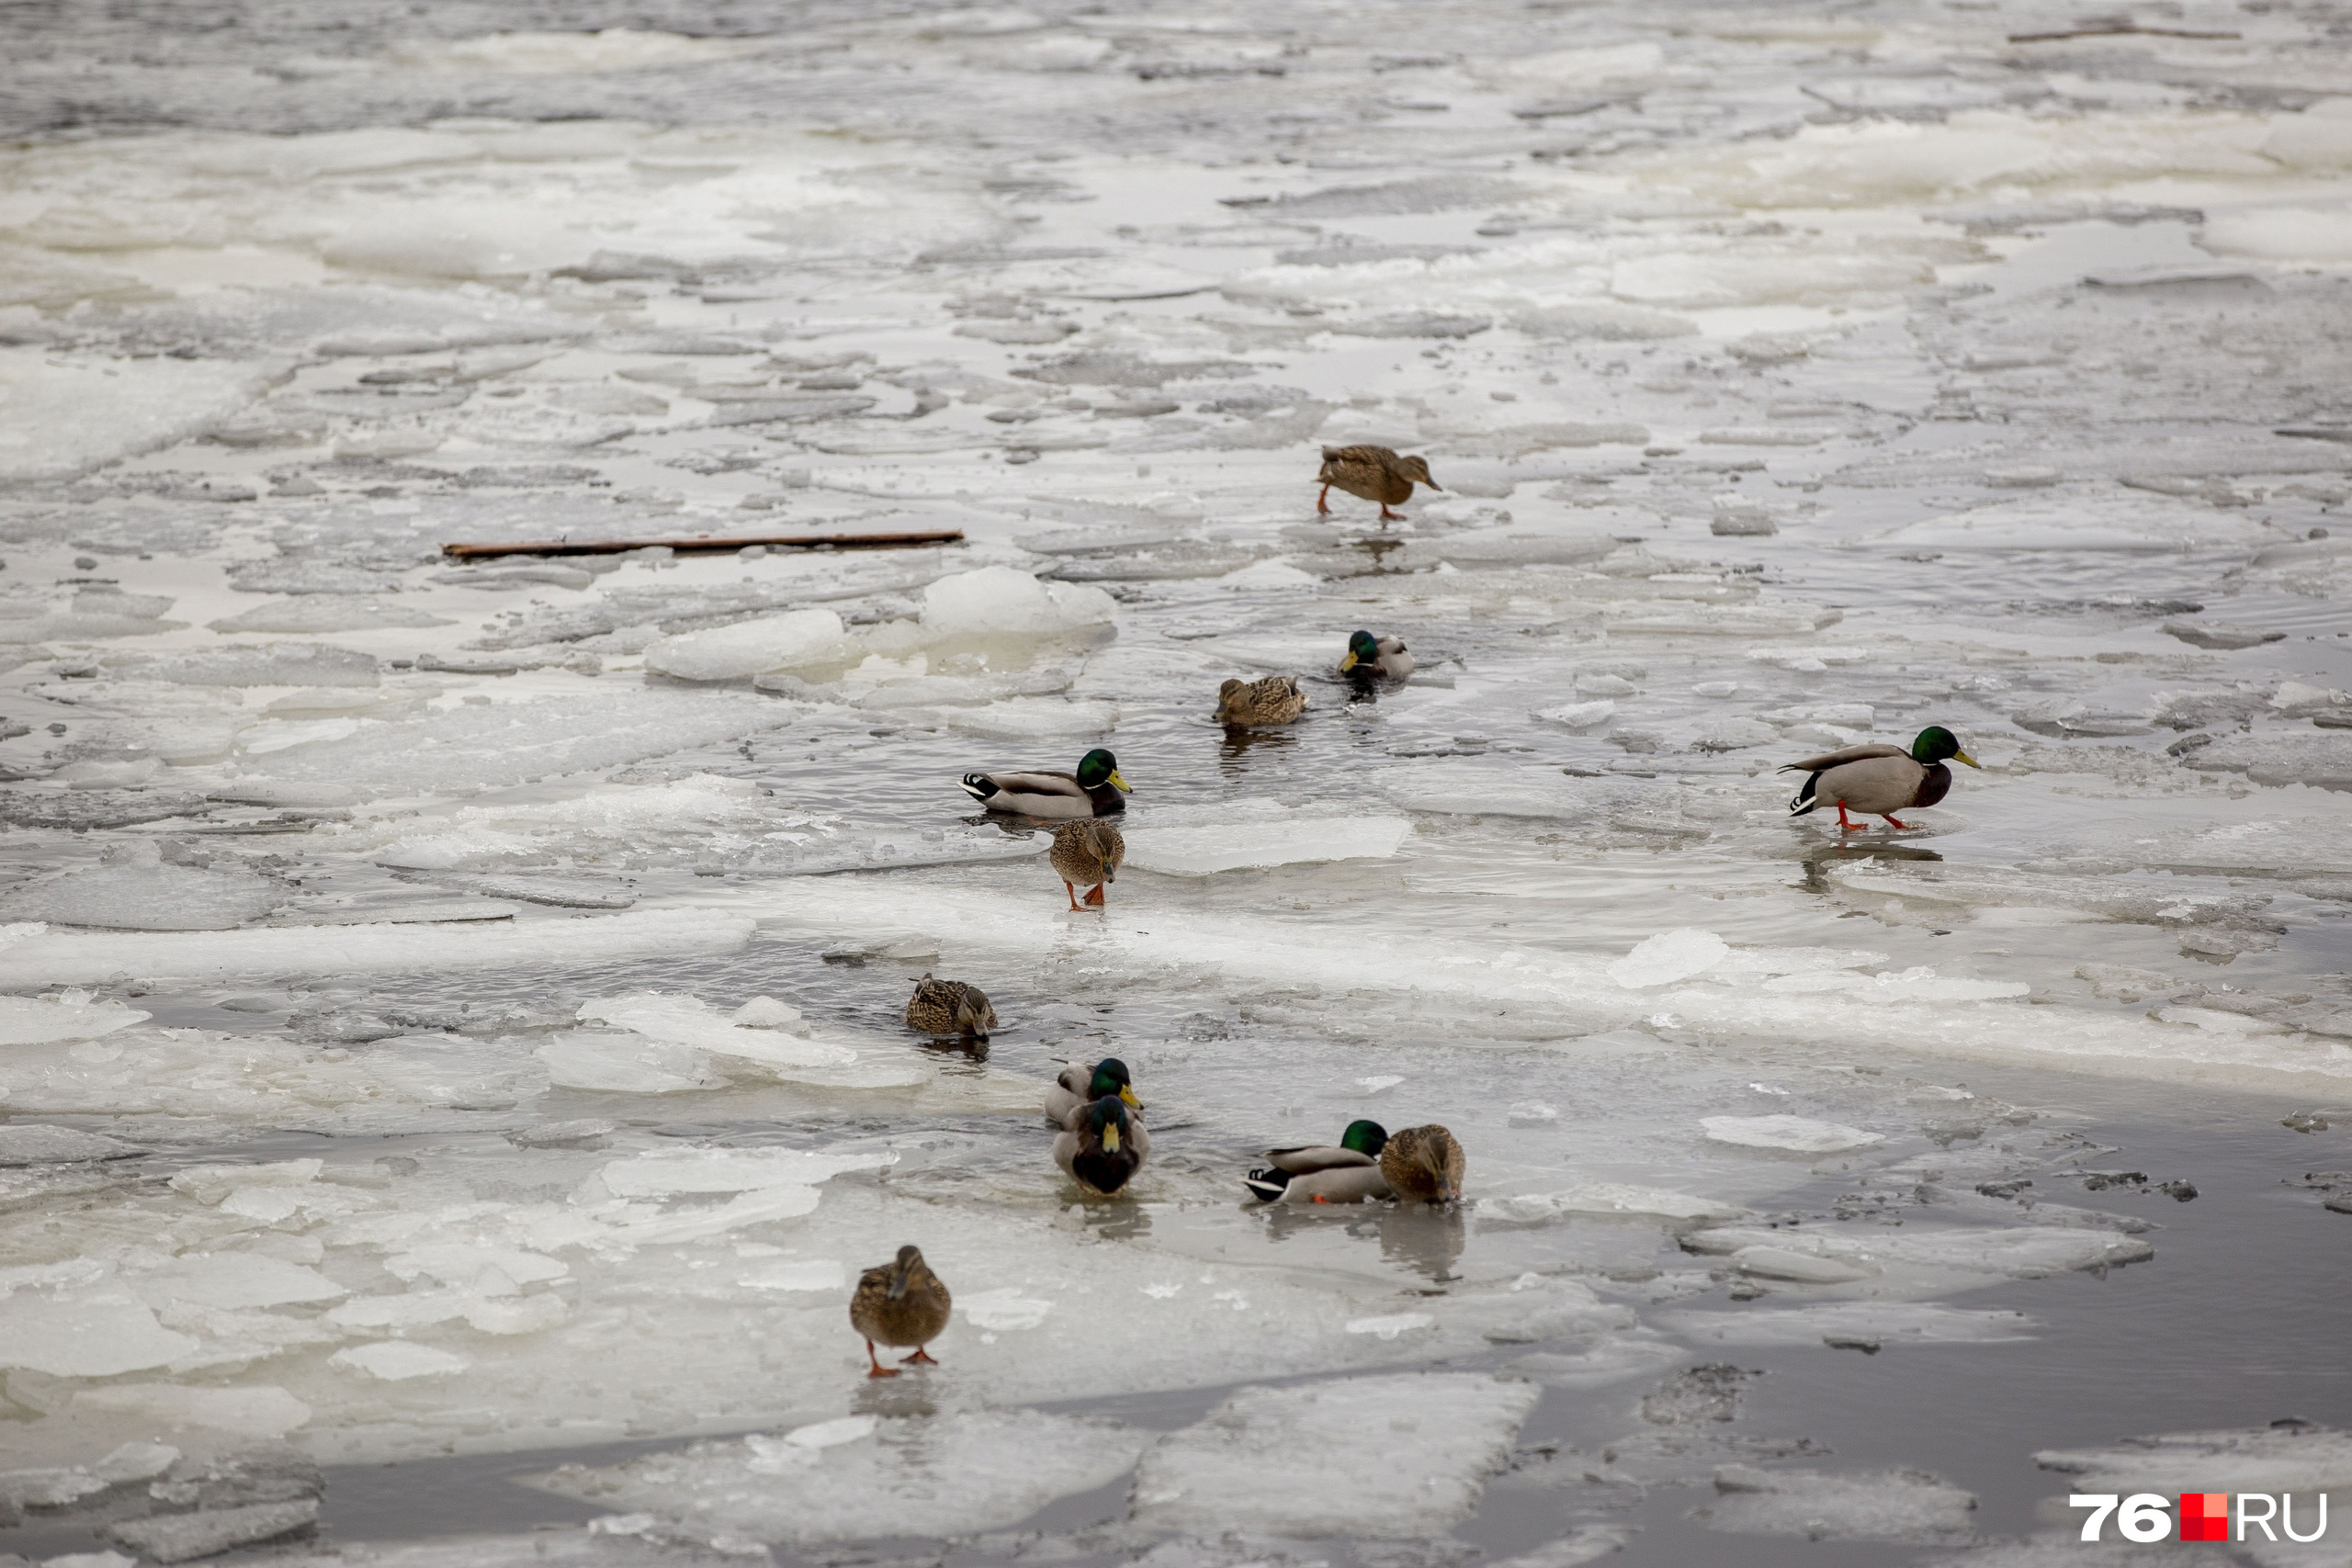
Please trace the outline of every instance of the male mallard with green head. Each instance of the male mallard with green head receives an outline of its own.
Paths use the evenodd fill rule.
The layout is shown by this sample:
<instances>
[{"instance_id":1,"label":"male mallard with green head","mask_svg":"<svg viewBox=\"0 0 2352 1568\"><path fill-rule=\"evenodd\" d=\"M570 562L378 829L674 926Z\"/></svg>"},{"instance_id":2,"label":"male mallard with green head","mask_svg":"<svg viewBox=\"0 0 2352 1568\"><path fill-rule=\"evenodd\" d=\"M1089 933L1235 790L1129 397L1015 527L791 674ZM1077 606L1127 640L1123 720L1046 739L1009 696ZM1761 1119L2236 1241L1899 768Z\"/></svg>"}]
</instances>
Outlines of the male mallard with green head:
<instances>
[{"instance_id":1,"label":"male mallard with green head","mask_svg":"<svg viewBox=\"0 0 2352 1568\"><path fill-rule=\"evenodd\" d=\"M1893 814L1897 810L1935 806L1946 796L1953 779L1943 761L1951 758L1973 768L1981 766L1962 750L1954 734L1942 727L1931 726L1919 732L1909 750L1884 744L1857 746L1783 765L1779 772L1803 772L1809 775L1787 807L1792 816L1805 815L1825 802L1836 805L1842 831L1863 831L1867 825L1849 821L1848 810L1881 815L1893 829L1907 828Z\"/></svg>"},{"instance_id":2,"label":"male mallard with green head","mask_svg":"<svg viewBox=\"0 0 2352 1568\"><path fill-rule=\"evenodd\" d=\"M1318 481L1323 487L1317 501L1317 513L1329 514L1328 495L1331 487L1381 504L1382 520L1397 520L1390 507L1408 500L1417 482L1434 490L1442 489L1431 477L1425 459L1418 456L1402 456L1386 447L1367 445L1323 448Z\"/></svg>"},{"instance_id":3,"label":"male mallard with green head","mask_svg":"<svg viewBox=\"0 0 2352 1568\"><path fill-rule=\"evenodd\" d=\"M1088 751L1073 773L1041 771L967 773L960 786L989 810L1047 819L1062 819L1116 815L1124 811L1124 793L1131 792L1111 750L1100 748Z\"/></svg>"},{"instance_id":4,"label":"male mallard with green head","mask_svg":"<svg viewBox=\"0 0 2352 1568\"><path fill-rule=\"evenodd\" d=\"M1366 629L1352 633L1339 666L1340 673L1362 679L1376 678L1400 681L1410 674L1417 665L1402 639L1393 637L1377 637Z\"/></svg>"},{"instance_id":5,"label":"male mallard with green head","mask_svg":"<svg viewBox=\"0 0 2352 1568\"><path fill-rule=\"evenodd\" d=\"M1452 1202L1460 1200L1466 1164L1464 1153L1451 1133L1440 1124L1406 1129L1389 1137L1379 1156L1379 1168L1395 1195L1402 1201L1432 1204Z\"/></svg>"},{"instance_id":6,"label":"male mallard with green head","mask_svg":"<svg viewBox=\"0 0 2352 1568\"><path fill-rule=\"evenodd\" d=\"M1100 818L1083 818L1064 825L1054 832L1048 863L1064 882L1073 912L1081 910L1075 890L1077 886L1090 886L1084 905L1099 908L1105 905L1105 886L1115 880L1115 873L1124 863L1124 838L1117 828Z\"/></svg>"},{"instance_id":7,"label":"male mallard with green head","mask_svg":"<svg viewBox=\"0 0 2352 1568\"><path fill-rule=\"evenodd\" d=\"M1058 1128L1066 1125L1072 1111L1105 1098L1116 1098L1135 1112L1144 1108L1135 1092L1128 1066L1118 1058L1104 1058L1090 1068L1079 1063L1069 1064L1045 1091L1042 1103L1046 1116Z\"/></svg>"},{"instance_id":8,"label":"male mallard with green head","mask_svg":"<svg viewBox=\"0 0 2352 1568\"><path fill-rule=\"evenodd\" d=\"M927 972L916 984L904 1012L907 1028L933 1036L955 1036L985 1043L999 1021L988 997L977 987L962 982L937 980Z\"/></svg>"},{"instance_id":9,"label":"male mallard with green head","mask_svg":"<svg viewBox=\"0 0 2352 1568\"><path fill-rule=\"evenodd\" d=\"M1267 1151L1268 1167L1249 1171L1244 1183L1263 1203L1303 1202L1350 1204L1393 1195L1379 1160L1389 1139L1378 1122L1360 1119L1348 1126L1339 1145L1280 1148Z\"/></svg>"},{"instance_id":10,"label":"male mallard with green head","mask_svg":"<svg viewBox=\"0 0 2352 1568\"><path fill-rule=\"evenodd\" d=\"M902 1364L937 1364L923 1348L946 1329L953 1307L949 1290L927 1266L919 1248L910 1245L900 1247L893 1262L863 1271L850 1304L850 1323L866 1339L871 1378L896 1377L899 1369L882 1367L875 1354L875 1346L914 1347L914 1353L902 1360Z\"/></svg>"},{"instance_id":11,"label":"male mallard with green head","mask_svg":"<svg viewBox=\"0 0 2352 1568\"><path fill-rule=\"evenodd\" d=\"M1082 1186L1100 1195L1110 1196L1120 1191L1141 1168L1149 1153L1149 1136L1139 1118L1131 1118L1126 1105L1117 1095L1109 1095L1071 1111L1064 1132L1055 1140L1054 1157L1057 1166Z\"/></svg>"},{"instance_id":12,"label":"male mallard with green head","mask_svg":"<svg viewBox=\"0 0 2352 1568\"><path fill-rule=\"evenodd\" d=\"M1222 682L1216 716L1219 723L1235 728L1281 725L1295 721L1308 706L1307 698L1299 689L1296 676L1269 676L1249 683L1233 678Z\"/></svg>"}]
</instances>

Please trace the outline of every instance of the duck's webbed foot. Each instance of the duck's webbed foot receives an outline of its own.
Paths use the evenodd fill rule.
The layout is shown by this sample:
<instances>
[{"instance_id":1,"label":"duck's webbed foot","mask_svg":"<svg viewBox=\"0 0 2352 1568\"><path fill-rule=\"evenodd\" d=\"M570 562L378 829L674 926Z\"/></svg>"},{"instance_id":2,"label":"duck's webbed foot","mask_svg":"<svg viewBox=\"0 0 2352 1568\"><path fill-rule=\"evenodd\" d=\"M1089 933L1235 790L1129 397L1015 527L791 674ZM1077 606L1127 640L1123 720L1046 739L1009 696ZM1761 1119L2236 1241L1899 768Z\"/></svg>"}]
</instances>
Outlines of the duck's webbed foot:
<instances>
[{"instance_id":1,"label":"duck's webbed foot","mask_svg":"<svg viewBox=\"0 0 2352 1568\"><path fill-rule=\"evenodd\" d=\"M901 1365L938 1365L936 1359L929 1356L924 1348L919 1347L913 1354L901 1359Z\"/></svg>"},{"instance_id":2,"label":"duck's webbed foot","mask_svg":"<svg viewBox=\"0 0 2352 1568\"><path fill-rule=\"evenodd\" d=\"M1841 800L1837 807L1841 830L1847 832L1861 831L1866 830L1868 825L1852 822L1849 818L1845 805Z\"/></svg>"},{"instance_id":3,"label":"duck's webbed foot","mask_svg":"<svg viewBox=\"0 0 2352 1568\"><path fill-rule=\"evenodd\" d=\"M1898 829L1907 830L1907 826L1891 814L1882 814L1889 827Z\"/></svg>"},{"instance_id":4,"label":"duck's webbed foot","mask_svg":"<svg viewBox=\"0 0 2352 1568\"><path fill-rule=\"evenodd\" d=\"M1073 912L1083 912L1075 894L1074 886L1066 880L1065 885L1066 892L1069 899L1069 909Z\"/></svg>"},{"instance_id":5,"label":"duck's webbed foot","mask_svg":"<svg viewBox=\"0 0 2352 1568\"><path fill-rule=\"evenodd\" d=\"M1099 883L1088 894L1084 901L1089 907L1102 908L1105 905L1104 885Z\"/></svg>"},{"instance_id":6,"label":"duck's webbed foot","mask_svg":"<svg viewBox=\"0 0 2352 1568\"><path fill-rule=\"evenodd\" d=\"M866 1342L870 1363L869 1379L896 1377L899 1373L896 1368L886 1368L880 1364L876 1355L873 1342L869 1338Z\"/></svg>"},{"instance_id":7,"label":"duck's webbed foot","mask_svg":"<svg viewBox=\"0 0 2352 1568\"><path fill-rule=\"evenodd\" d=\"M1384 503L1380 514L1380 521L1392 521L1404 520L1403 514L1395 513Z\"/></svg>"},{"instance_id":8,"label":"duck's webbed foot","mask_svg":"<svg viewBox=\"0 0 2352 1568\"><path fill-rule=\"evenodd\" d=\"M1317 510L1319 514L1329 514L1330 510L1328 504L1329 484L1324 484L1317 497Z\"/></svg>"}]
</instances>

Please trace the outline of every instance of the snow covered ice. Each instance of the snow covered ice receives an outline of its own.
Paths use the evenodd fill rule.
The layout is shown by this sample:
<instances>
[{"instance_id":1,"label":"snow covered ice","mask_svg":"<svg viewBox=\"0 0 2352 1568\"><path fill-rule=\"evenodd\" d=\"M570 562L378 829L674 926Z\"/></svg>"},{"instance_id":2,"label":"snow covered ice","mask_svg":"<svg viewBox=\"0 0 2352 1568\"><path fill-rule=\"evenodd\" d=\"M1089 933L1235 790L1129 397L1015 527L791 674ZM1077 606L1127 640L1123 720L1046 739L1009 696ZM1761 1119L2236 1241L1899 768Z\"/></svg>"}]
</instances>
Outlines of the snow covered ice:
<instances>
[{"instance_id":1,"label":"snow covered ice","mask_svg":"<svg viewBox=\"0 0 2352 1568\"><path fill-rule=\"evenodd\" d=\"M1834 1453L1712 1413L1726 1356L1799 1394L1932 1374L1990 1389L2114 1301L2195 1289L2191 1226L2328 1221L2352 1188L2326 1141L2352 1123L2352 60L2316 11L2205 0L2093 19L2052 0L1635 6L1088 6L487 10L297 4L20 17L0 97L0 1488L51 1486L0 1551L190 1554L311 1529L373 1562L295 1466L521 1464L598 1526L453 1545L459 1561L616 1563L945 1536L973 1553L1192 1563L1658 1561L1807 1535L1893 1564L1930 1547L2031 1555L2026 1457L2117 1486L2334 1485L2346 1410L2255 1407L2190 1427L2144 1409L2103 1436L2017 1422L1983 1473L1891 1438ZM1356 1119L1450 1126L1470 1156L1458 1211L1250 1205L1238 1179L1268 1148L1331 1140ZM1101 745L1135 786L1105 909L1069 912L1037 830L972 810L965 772L1072 767ZM1939 725L1982 763L1899 829L1789 817L1782 763ZM1037 1095L1066 1059L1130 1063L1155 1153L1119 1201L1085 1201L1053 1168ZM907 1241L954 1289L937 1367L867 1386L845 1296ZM752 547L454 561L444 544L945 531L961 544L866 551ZM1313 511L1317 448L1367 441L1426 456L1437 481L1388 523L1350 496ZM2220 1107L2260 1109L2263 1210L2226 1222L2198 1127ZM1001 1019L985 1049L924 1042L900 1023L922 974L981 985ZM1297 676L1298 723L1226 731L1219 682ZM1337 668L1354 629L1407 641L1413 677L1359 690ZM2163 1156L2098 1143L2115 1105L2180 1134ZM2310 1262L2258 1314L2284 1325L2341 1284Z\"/></svg>"}]
</instances>

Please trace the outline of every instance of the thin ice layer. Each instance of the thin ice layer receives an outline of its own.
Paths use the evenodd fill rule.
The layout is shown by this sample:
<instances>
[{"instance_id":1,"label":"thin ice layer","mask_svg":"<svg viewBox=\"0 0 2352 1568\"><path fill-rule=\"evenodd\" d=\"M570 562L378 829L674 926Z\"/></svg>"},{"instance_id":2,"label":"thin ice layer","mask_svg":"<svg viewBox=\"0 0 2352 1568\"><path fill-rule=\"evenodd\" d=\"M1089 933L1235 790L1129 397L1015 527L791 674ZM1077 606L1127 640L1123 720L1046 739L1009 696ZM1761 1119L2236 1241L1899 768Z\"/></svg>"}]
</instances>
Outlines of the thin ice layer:
<instances>
[{"instance_id":1,"label":"thin ice layer","mask_svg":"<svg viewBox=\"0 0 2352 1568\"><path fill-rule=\"evenodd\" d=\"M905 1416L856 1416L722 1443L706 1443L605 1469L565 1466L537 1483L548 1490L615 1508L649 1510L695 1533L805 1544L888 1536L948 1536L1011 1527L1056 1498L1107 1484L1128 1470L1147 1438L1108 1419L1015 1411L963 1411Z\"/></svg>"},{"instance_id":2,"label":"thin ice layer","mask_svg":"<svg viewBox=\"0 0 2352 1568\"><path fill-rule=\"evenodd\" d=\"M1534 1386L1464 1374L1418 1374L1242 1391L1199 1425L1160 1439L1145 1456L1134 1489L1133 1519L1151 1528L1213 1536L1233 1529L1301 1537L1417 1535L1438 1531L1469 1515L1487 1480L1507 1459L1512 1436L1537 1399ZM1410 1455L1415 1485L1400 1488L1385 1466L1366 1463L1362 1444L1375 1432L1381 1444Z\"/></svg>"}]
</instances>

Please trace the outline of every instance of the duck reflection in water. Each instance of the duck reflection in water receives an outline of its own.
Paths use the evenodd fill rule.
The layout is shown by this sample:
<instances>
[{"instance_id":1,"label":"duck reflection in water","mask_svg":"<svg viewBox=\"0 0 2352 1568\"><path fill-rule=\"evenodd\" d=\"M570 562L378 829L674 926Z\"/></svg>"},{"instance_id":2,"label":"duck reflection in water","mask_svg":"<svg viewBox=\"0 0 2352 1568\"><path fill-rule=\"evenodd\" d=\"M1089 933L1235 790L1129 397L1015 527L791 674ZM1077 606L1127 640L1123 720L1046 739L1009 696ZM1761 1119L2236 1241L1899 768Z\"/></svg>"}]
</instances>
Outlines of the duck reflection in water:
<instances>
[{"instance_id":1,"label":"duck reflection in water","mask_svg":"<svg viewBox=\"0 0 2352 1568\"><path fill-rule=\"evenodd\" d=\"M1454 1269L1466 1247L1466 1224L1459 1206L1434 1207L1419 1204L1398 1204L1383 1212L1378 1218L1380 1244L1385 1260L1424 1275L1442 1284L1459 1278Z\"/></svg>"},{"instance_id":2,"label":"duck reflection in water","mask_svg":"<svg viewBox=\"0 0 2352 1568\"><path fill-rule=\"evenodd\" d=\"M1941 862L1942 855L1917 845L1881 840L1868 843L1842 840L1822 843L1808 849L1801 858L1804 868L1804 886L1808 893L1829 896L1846 893L1829 875L1831 869L1841 864L1857 864L1872 858L1883 861Z\"/></svg>"},{"instance_id":3,"label":"duck reflection in water","mask_svg":"<svg viewBox=\"0 0 2352 1568\"><path fill-rule=\"evenodd\" d=\"M1224 731L1219 751L1220 762L1227 764L1240 763L1253 749L1262 749L1266 756L1278 757L1298 742L1295 734L1286 730L1273 730L1228 727Z\"/></svg>"},{"instance_id":4,"label":"duck reflection in water","mask_svg":"<svg viewBox=\"0 0 2352 1568\"><path fill-rule=\"evenodd\" d=\"M1300 1235L1329 1235L1340 1229L1354 1244L1377 1240L1384 1260L1443 1285L1458 1280L1455 1267L1466 1247L1466 1224L1460 1208L1374 1202L1360 1206L1283 1204L1251 1207L1266 1226L1269 1238L1280 1244Z\"/></svg>"}]
</instances>

